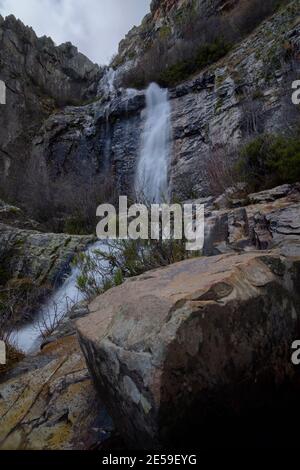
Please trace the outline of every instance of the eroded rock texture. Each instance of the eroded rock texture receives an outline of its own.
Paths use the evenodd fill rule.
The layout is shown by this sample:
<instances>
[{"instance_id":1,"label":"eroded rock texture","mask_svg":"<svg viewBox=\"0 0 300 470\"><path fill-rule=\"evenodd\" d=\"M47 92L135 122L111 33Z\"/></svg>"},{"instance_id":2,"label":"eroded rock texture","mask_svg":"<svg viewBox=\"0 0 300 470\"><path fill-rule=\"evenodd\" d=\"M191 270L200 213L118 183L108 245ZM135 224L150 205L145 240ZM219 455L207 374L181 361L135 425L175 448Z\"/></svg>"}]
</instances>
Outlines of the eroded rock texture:
<instances>
[{"instance_id":1,"label":"eroded rock texture","mask_svg":"<svg viewBox=\"0 0 300 470\"><path fill-rule=\"evenodd\" d=\"M290 256L300 256L300 187L298 183L294 185L285 185L247 196L247 201L234 199L225 194L213 202L211 200L206 206L205 239L204 254L209 256L232 251L249 251L254 249L265 250L273 248L279 249L282 254ZM217 209L221 200L224 207L221 209Z\"/></svg>"},{"instance_id":2,"label":"eroded rock texture","mask_svg":"<svg viewBox=\"0 0 300 470\"><path fill-rule=\"evenodd\" d=\"M108 438L112 429L111 421L96 394L75 336L71 336L45 347L41 355L27 358L5 376L0 378L0 449L5 450L80 450L95 449Z\"/></svg>"},{"instance_id":3,"label":"eroded rock texture","mask_svg":"<svg viewBox=\"0 0 300 470\"><path fill-rule=\"evenodd\" d=\"M296 78L299 65L299 25L295 19L299 14L299 2L291 2L287 8L281 10L261 25L246 39L221 60L190 80L170 90L173 136L170 171L170 182L174 197L184 199L205 196L210 193L209 176L206 165L223 149L235 158L233 149L254 133L261 132L278 133L294 123L296 118L296 107L291 104L291 83ZM73 170L82 175L92 175L107 167L112 170L119 191L123 194L129 194L132 189L137 160L140 152L141 134L144 127L144 116L145 98L143 92L117 92L109 99L103 95L100 87L97 102L77 108L71 107L50 117L44 124L34 142L34 157L36 161L46 162L55 174L63 174Z\"/></svg>"},{"instance_id":4,"label":"eroded rock texture","mask_svg":"<svg viewBox=\"0 0 300 470\"><path fill-rule=\"evenodd\" d=\"M82 251L93 241L94 237L75 236L71 236L64 234L53 234L43 233L36 231L22 230L6 225L0 224L0 237L1 241L0 250L0 258L1 266L7 273L9 279L16 279L29 278L34 282L40 285L47 283L58 286L70 268L70 264L76 254Z\"/></svg>"},{"instance_id":5,"label":"eroded rock texture","mask_svg":"<svg viewBox=\"0 0 300 470\"><path fill-rule=\"evenodd\" d=\"M290 361L291 344L299 334L300 258L285 258L271 252L253 252L240 255L232 254L186 261L141 276L111 290L94 301L90 307L91 314L77 322L81 346L99 393L127 442L134 448L149 448L190 444L199 438L202 446L210 434L209 427L216 415L223 417L223 424L228 416L236 417L252 407L260 409L271 406L278 390L286 384L296 383L298 376Z\"/></svg>"},{"instance_id":6,"label":"eroded rock texture","mask_svg":"<svg viewBox=\"0 0 300 470\"><path fill-rule=\"evenodd\" d=\"M43 122L55 109L71 104L78 104L96 97L97 86L101 73L100 68L78 52L76 48L69 43L56 47L51 39L46 37L38 38L32 29L25 26L11 15L4 20L0 15L0 79L5 82L7 91L6 106L1 106L0 121L0 168L1 174L14 176L20 169L24 171L31 152L32 140L37 133Z\"/></svg>"}]
</instances>

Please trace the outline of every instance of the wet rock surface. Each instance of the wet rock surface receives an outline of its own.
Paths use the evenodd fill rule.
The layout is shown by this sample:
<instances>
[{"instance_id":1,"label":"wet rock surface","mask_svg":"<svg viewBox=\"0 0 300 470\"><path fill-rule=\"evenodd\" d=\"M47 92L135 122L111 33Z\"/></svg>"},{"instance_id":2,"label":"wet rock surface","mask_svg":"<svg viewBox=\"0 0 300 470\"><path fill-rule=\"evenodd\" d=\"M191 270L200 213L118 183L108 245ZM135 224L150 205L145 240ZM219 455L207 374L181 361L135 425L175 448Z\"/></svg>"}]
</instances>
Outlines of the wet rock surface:
<instances>
[{"instance_id":1,"label":"wet rock surface","mask_svg":"<svg viewBox=\"0 0 300 470\"><path fill-rule=\"evenodd\" d=\"M91 236L71 236L64 234L52 234L20 229L6 225L0 223L0 258L1 266L7 273L8 279L20 279L29 278L38 285L47 284L51 286L58 286L70 269L70 264L76 254L84 250L95 238Z\"/></svg>"}]
</instances>

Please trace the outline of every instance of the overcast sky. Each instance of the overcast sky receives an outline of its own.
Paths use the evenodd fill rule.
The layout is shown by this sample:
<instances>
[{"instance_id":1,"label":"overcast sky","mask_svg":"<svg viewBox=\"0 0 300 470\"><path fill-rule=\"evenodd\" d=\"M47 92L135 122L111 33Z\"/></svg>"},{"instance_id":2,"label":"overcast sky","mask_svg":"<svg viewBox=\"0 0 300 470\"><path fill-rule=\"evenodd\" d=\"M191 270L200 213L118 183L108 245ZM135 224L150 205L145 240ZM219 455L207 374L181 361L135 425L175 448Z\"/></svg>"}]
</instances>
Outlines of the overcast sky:
<instances>
[{"instance_id":1,"label":"overcast sky","mask_svg":"<svg viewBox=\"0 0 300 470\"><path fill-rule=\"evenodd\" d=\"M117 52L118 43L125 35L133 25L138 25L145 14L149 13L151 0L0 0L0 12L3 17L12 14L21 19L26 25L32 26L38 36L46 35L52 37L56 44L70 41L75 45L93 61L102 64L108 63L113 54Z\"/></svg>"}]
</instances>

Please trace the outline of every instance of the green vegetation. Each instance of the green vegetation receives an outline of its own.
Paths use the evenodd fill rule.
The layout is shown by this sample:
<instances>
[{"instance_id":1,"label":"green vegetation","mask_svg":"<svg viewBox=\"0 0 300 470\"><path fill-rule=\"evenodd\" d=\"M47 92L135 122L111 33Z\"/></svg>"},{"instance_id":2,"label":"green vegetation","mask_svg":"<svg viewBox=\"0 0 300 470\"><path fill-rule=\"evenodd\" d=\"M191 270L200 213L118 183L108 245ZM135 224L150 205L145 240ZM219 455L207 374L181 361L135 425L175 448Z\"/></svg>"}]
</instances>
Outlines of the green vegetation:
<instances>
[{"instance_id":1,"label":"green vegetation","mask_svg":"<svg viewBox=\"0 0 300 470\"><path fill-rule=\"evenodd\" d=\"M91 233L91 227L89 227L89 221L87 221L83 214L79 214L79 215L67 218L64 225L64 233L67 233L71 235L87 235Z\"/></svg>"},{"instance_id":2,"label":"green vegetation","mask_svg":"<svg viewBox=\"0 0 300 470\"><path fill-rule=\"evenodd\" d=\"M159 31L159 35L161 39L165 39L169 37L170 36L172 31L170 27L167 25L163 26Z\"/></svg>"},{"instance_id":3,"label":"green vegetation","mask_svg":"<svg viewBox=\"0 0 300 470\"><path fill-rule=\"evenodd\" d=\"M75 265L79 268L80 273L77 279L77 286L87 299L90 300L115 286L121 285L126 278L134 277L153 269L169 265L191 257L199 256L201 253L186 251L185 244L185 240L151 240L147 241L141 240L115 240L108 243L109 251L96 250L94 255L80 254L75 261Z\"/></svg>"},{"instance_id":4,"label":"green vegetation","mask_svg":"<svg viewBox=\"0 0 300 470\"><path fill-rule=\"evenodd\" d=\"M257 137L242 148L238 165L239 172L253 189L257 190L271 187L279 184L296 182L300 180L300 136L296 134L291 136L264 134Z\"/></svg>"},{"instance_id":5,"label":"green vegetation","mask_svg":"<svg viewBox=\"0 0 300 470\"><path fill-rule=\"evenodd\" d=\"M124 72L122 79L122 86L143 89L150 83L154 81L166 87L173 86L188 78L205 67L214 63L228 53L234 44L238 43L251 32L266 18L273 13L282 5L286 4L289 0L245 0L232 7L230 11L230 16L217 13L208 17L204 14L202 2L193 2L190 8L177 8L170 24L163 26L151 41L147 42L147 48L143 48L143 54L139 55L138 60L134 67Z\"/></svg>"},{"instance_id":6,"label":"green vegetation","mask_svg":"<svg viewBox=\"0 0 300 470\"><path fill-rule=\"evenodd\" d=\"M226 55L230 50L232 46L228 43L227 45L222 39L216 39L213 43L204 45L199 48L195 57L185 61L179 62L167 68L159 77L159 83L164 86L173 86L186 79L194 73L202 69L202 68L215 62Z\"/></svg>"},{"instance_id":7,"label":"green vegetation","mask_svg":"<svg viewBox=\"0 0 300 470\"><path fill-rule=\"evenodd\" d=\"M253 93L252 98L254 100L260 100L264 98L264 95L261 89L257 88Z\"/></svg>"}]
</instances>

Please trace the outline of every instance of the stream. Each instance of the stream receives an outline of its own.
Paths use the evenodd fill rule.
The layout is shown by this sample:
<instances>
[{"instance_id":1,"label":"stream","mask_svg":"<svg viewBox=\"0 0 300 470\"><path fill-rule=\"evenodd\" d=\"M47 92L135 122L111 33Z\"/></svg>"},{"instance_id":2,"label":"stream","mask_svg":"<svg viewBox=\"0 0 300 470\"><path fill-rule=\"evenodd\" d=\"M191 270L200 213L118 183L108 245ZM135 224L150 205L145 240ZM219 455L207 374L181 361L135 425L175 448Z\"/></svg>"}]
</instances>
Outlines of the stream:
<instances>
[{"instance_id":1,"label":"stream","mask_svg":"<svg viewBox=\"0 0 300 470\"><path fill-rule=\"evenodd\" d=\"M70 274L59 288L50 296L37 313L33 322L25 325L14 331L11 336L12 343L20 350L26 354L31 354L37 352L44 340L41 329L44 327L49 328L63 319L71 307L84 300L84 294L77 288L77 279L80 273L80 269L75 266L72 269ZM95 256L94 252L97 250L107 251L107 246L104 241L98 241L87 249L86 254L91 257Z\"/></svg>"}]
</instances>

